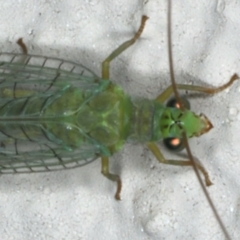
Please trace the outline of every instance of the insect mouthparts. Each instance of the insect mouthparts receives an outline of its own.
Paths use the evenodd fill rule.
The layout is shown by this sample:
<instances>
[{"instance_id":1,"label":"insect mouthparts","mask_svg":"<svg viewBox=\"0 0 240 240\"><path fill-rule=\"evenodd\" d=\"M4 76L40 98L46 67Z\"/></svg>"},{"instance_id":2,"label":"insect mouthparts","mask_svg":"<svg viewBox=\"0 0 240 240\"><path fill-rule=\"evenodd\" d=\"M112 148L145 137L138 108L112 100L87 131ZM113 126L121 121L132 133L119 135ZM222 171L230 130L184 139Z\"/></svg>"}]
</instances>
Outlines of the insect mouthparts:
<instances>
[{"instance_id":1,"label":"insect mouthparts","mask_svg":"<svg viewBox=\"0 0 240 240\"><path fill-rule=\"evenodd\" d=\"M202 121L204 126L203 127L202 131L200 132L198 136L199 136L207 132L213 128L213 125L209 119L208 119L202 112L199 116Z\"/></svg>"}]
</instances>

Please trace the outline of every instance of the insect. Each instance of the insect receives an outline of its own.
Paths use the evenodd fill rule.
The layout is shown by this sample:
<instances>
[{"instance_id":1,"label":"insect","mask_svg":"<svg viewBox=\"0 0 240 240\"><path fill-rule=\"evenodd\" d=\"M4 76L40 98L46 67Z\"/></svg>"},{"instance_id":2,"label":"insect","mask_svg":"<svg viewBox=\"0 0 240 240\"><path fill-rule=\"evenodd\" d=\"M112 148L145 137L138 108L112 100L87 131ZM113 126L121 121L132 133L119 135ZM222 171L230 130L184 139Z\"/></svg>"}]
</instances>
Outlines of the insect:
<instances>
[{"instance_id":1,"label":"insect","mask_svg":"<svg viewBox=\"0 0 240 240\"><path fill-rule=\"evenodd\" d=\"M172 85L168 88L153 101L141 98L133 100L124 93L122 89L109 81L109 70L110 62L128 48L140 37L148 17L143 16L141 25L138 31L132 39L124 43L107 57L102 66L102 79L96 76L86 68L62 60L36 56L2 53L0 62L1 100L0 112L1 116L1 143L2 141L0 168L1 174L49 171L79 167L101 157L102 161L102 174L118 184L115 199L120 200L121 182L120 177L109 172L109 157L121 149L125 142L145 142L155 156L161 163L184 166L191 165L190 161L166 160L154 142L167 138L181 138L184 131L187 137L199 136L213 128L211 122L202 114L198 116L187 109L182 110L174 107L164 107L163 104L173 92ZM235 73L227 84L215 89L186 85L176 85L178 89L190 90L212 94L227 89L238 77ZM208 174L201 164L195 163L204 176L207 187L211 184ZM18 42L25 52L26 48L21 39Z\"/></svg>"},{"instance_id":2,"label":"insect","mask_svg":"<svg viewBox=\"0 0 240 240\"><path fill-rule=\"evenodd\" d=\"M122 109L126 109L124 101L126 97L120 88L109 82L109 72L108 63L125 48L130 46L128 41L109 56L103 65L102 80L84 67L60 60L35 56L31 56L4 54L1 55L1 114L4 122L1 128L1 173L9 173L47 171L70 168L84 165L102 156L102 171L105 176L112 180L117 182L116 198L120 199L121 182L118 176L108 171L108 158L116 151L121 148L122 142L117 142L116 129L114 116L118 104L119 98L123 100ZM144 107L151 115L151 109L154 109L153 102L140 100L133 104L135 114L132 118L140 119L140 107ZM132 129L131 141L136 141L144 142L148 140L146 133L154 134L150 130L142 128L142 132ZM164 160L155 144L151 142L148 146L160 162ZM160 110L165 109L161 104L168 98L161 94L156 100L156 104L160 105ZM143 17L142 24L132 42L136 41L143 29L147 17ZM206 171L199 163L199 168L205 177L206 185L211 185ZM166 163L181 165L192 165L189 161L170 161ZM182 86L183 89L204 91L207 89ZM170 114L178 115L182 112L177 109L169 109ZM98 124L99 118L103 122L92 131L91 125ZM238 77L234 75L229 82L229 86ZM114 124L113 132L111 125L106 129L106 122ZM211 125L204 117L207 126L206 130L210 129ZM181 137L180 133L173 135L166 135L172 137ZM181 126L180 121L176 121L176 129ZM119 112L116 119L120 119L121 114ZM227 85L217 90L223 90ZM77 119L80 125L76 124ZM139 126L143 127L142 122Z\"/></svg>"}]
</instances>

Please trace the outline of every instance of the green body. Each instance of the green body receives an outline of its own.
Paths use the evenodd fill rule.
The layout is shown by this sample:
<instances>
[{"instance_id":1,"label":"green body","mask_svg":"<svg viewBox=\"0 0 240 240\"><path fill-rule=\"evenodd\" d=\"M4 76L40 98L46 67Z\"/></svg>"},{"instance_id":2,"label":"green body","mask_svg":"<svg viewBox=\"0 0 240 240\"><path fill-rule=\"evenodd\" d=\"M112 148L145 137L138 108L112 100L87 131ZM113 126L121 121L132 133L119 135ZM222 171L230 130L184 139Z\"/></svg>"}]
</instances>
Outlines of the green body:
<instances>
[{"instance_id":1,"label":"green body","mask_svg":"<svg viewBox=\"0 0 240 240\"><path fill-rule=\"evenodd\" d=\"M84 67L60 60L45 58L37 56L28 56L27 64L17 63L17 59L22 55L1 54L6 58L10 57L9 61L0 62L0 140L2 144L0 151L0 173L12 173L21 171L28 172L56 170L56 167L61 169L77 167L84 165L99 157L107 157L120 150L126 142L140 142L145 143L158 141L164 138L173 137L181 138L183 130L190 137L199 133L204 125L202 119L189 111L184 111L174 108L166 108L156 100L133 98L125 94L122 88L107 80L101 79ZM35 65L30 65L32 60ZM59 67L53 68L53 64Z\"/></svg>"},{"instance_id":2,"label":"green body","mask_svg":"<svg viewBox=\"0 0 240 240\"><path fill-rule=\"evenodd\" d=\"M65 126L64 128L67 129L68 121L72 122L76 129L81 129L81 131L72 131L74 136L70 139L75 139L73 143L78 148L82 142L88 140L81 135L82 130L88 137L88 139L94 139L101 148L101 154L104 156L109 156L121 149L126 142L140 142L144 143L162 140L164 138L175 137L182 138L182 130L179 126L179 123L188 130L187 135L189 137L199 130L199 124L201 128L201 122L191 111L184 111L174 108L166 108L161 104L153 100L137 98L134 99L125 94L121 88L109 82L103 91L86 98L81 97L85 94L78 90L74 90L78 93L73 95L79 100L75 102L81 103L81 106L78 111L67 120L67 118L63 119ZM59 111L57 101L50 108L52 112ZM69 98L67 95L63 94L62 99ZM64 131L58 138L63 139ZM50 131L56 136L54 128ZM64 113L65 109L62 109L62 113ZM178 124L174 123L178 120ZM66 140L64 144L68 144Z\"/></svg>"},{"instance_id":3,"label":"green body","mask_svg":"<svg viewBox=\"0 0 240 240\"><path fill-rule=\"evenodd\" d=\"M90 145L95 144L99 150L100 156L109 156L121 149L125 142L147 142L158 141L164 138L173 137L181 137L181 130L178 124L174 124L175 121L181 122L181 125L189 125L194 115L188 111L182 112L178 109L174 108L167 108L155 101L144 99L133 99L124 93L121 87L115 85L108 81L99 80L99 88L90 91L79 89L67 84L60 90L49 96L32 96L28 98L23 97L18 99L13 100L7 104L0 106L0 129L4 132L8 132L10 128L16 139L29 141L41 141L41 139L46 139L60 146L67 151L71 151L72 149L79 148L83 145ZM188 132L188 136L192 136L192 132Z\"/></svg>"}]
</instances>

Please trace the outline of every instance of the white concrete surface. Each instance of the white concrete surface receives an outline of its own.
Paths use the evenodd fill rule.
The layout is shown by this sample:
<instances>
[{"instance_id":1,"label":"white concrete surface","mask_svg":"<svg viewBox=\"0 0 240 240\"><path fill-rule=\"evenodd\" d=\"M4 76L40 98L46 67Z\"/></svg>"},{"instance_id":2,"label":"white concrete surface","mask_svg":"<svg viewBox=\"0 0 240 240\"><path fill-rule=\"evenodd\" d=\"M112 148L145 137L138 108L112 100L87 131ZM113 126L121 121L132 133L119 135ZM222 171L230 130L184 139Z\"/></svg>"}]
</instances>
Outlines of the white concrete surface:
<instances>
[{"instance_id":1,"label":"white concrete surface","mask_svg":"<svg viewBox=\"0 0 240 240\"><path fill-rule=\"evenodd\" d=\"M120 174L123 182L122 202L114 201L115 185L100 174L100 160L82 168L69 171L28 175L0 176L0 235L2 240L58 239L77 240L81 239L85 240L128 239L135 240L170 239L225 239L200 188L192 169L160 165L145 146L127 144L123 150L111 158L112 171ZM141 39L111 64L111 79L122 86L129 94L138 95L154 99L169 83L169 68L167 58L166 10L167 5L165 0L123 0L119 1L103 0L64 0L60 1L34 0L8 0L1 3L0 14L0 39L2 51L19 52L16 41L19 37L23 38L32 54L55 56L81 63L99 75L101 71L101 62L120 44L131 37L138 28L142 14L148 15L149 19ZM203 1L173 1L173 46L176 78L177 82L218 86L228 81L234 72L240 74L240 2L232 0ZM192 101L192 107L197 113L204 112L211 120L215 128L206 135L190 141L192 152L207 168L214 185L208 189L219 213L233 239L240 239L240 179L240 111L239 102L240 82L236 82L230 89L214 96L197 98Z\"/></svg>"}]
</instances>

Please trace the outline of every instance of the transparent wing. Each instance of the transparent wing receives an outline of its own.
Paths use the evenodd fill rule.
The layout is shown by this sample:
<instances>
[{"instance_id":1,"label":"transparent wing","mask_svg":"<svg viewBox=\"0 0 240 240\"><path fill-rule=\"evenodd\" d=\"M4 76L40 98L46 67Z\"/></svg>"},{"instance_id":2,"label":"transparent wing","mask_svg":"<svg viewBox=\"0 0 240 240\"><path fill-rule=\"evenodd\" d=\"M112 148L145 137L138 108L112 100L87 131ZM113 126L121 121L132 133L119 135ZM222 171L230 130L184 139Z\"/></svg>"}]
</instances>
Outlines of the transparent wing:
<instances>
[{"instance_id":1,"label":"transparent wing","mask_svg":"<svg viewBox=\"0 0 240 240\"><path fill-rule=\"evenodd\" d=\"M85 90L91 90L99 88L100 83L99 82L101 79L88 69L80 64L76 64L72 62L66 61L60 59L31 55L18 54L4 53L0 53L0 88L7 88L12 89L13 94L17 92L18 89L23 89L34 90L34 95L37 92L45 93L53 91L66 85L66 84L70 84L75 87Z\"/></svg>"},{"instance_id":2,"label":"transparent wing","mask_svg":"<svg viewBox=\"0 0 240 240\"><path fill-rule=\"evenodd\" d=\"M31 142L28 147L30 149L23 152L17 153L6 148L2 145L0 152L0 174L22 173L45 172L75 168L78 167L83 166L95 160L98 156L98 149L93 145L83 145L78 149L73 149L69 151L60 147L52 147L46 144L47 145L36 144L36 146ZM11 145L12 147L15 145ZM32 150L37 149L39 150Z\"/></svg>"},{"instance_id":3,"label":"transparent wing","mask_svg":"<svg viewBox=\"0 0 240 240\"><path fill-rule=\"evenodd\" d=\"M52 58L19 54L1 53L0 56L0 141L1 145L0 150L0 173L11 173L34 172L49 171L79 167L89 163L97 158L102 150L100 146L77 126L72 123L71 130L71 135L67 132L64 123L58 122L54 123L54 127L50 126L44 121L40 121L41 115L51 104L58 101L62 104L68 101L74 89L81 89L81 93L85 98L83 102L87 101L88 96L93 96L102 89L103 81L92 72L83 66L74 63ZM77 96L74 101L78 101ZM80 100L79 105L83 104Z\"/></svg>"}]
</instances>

